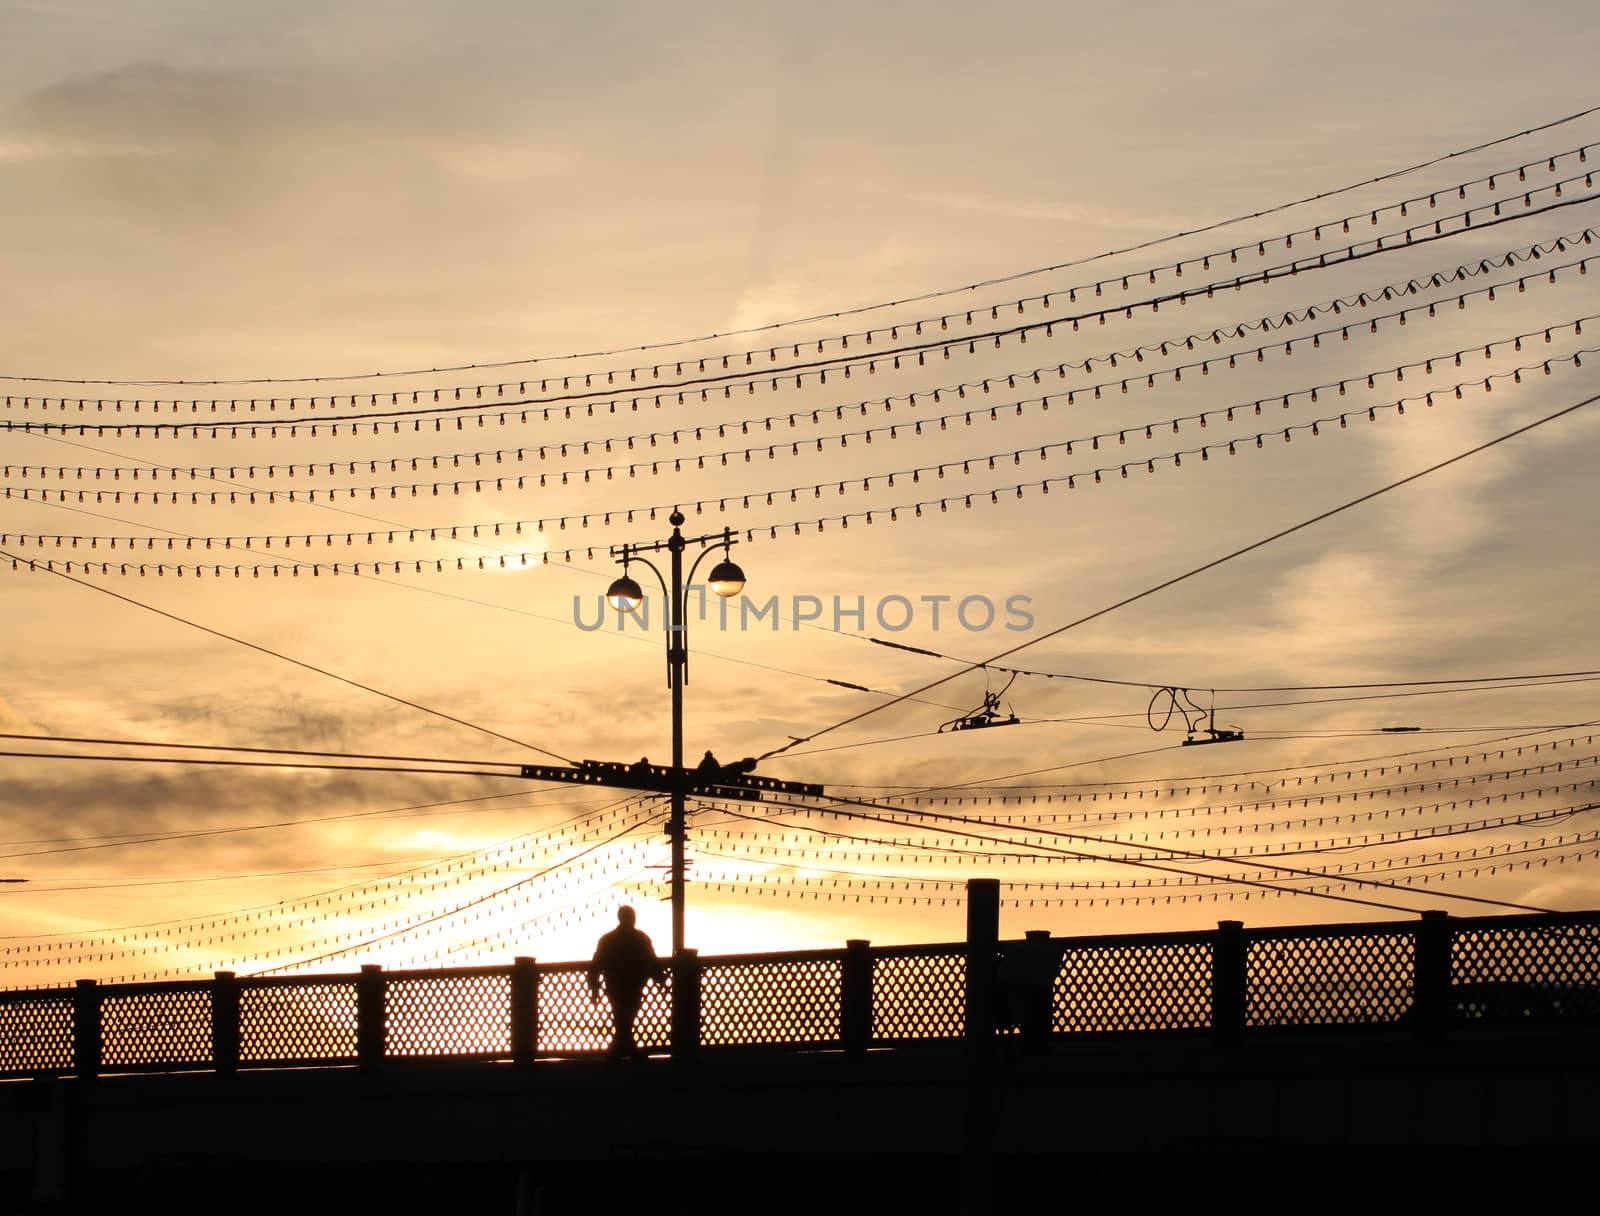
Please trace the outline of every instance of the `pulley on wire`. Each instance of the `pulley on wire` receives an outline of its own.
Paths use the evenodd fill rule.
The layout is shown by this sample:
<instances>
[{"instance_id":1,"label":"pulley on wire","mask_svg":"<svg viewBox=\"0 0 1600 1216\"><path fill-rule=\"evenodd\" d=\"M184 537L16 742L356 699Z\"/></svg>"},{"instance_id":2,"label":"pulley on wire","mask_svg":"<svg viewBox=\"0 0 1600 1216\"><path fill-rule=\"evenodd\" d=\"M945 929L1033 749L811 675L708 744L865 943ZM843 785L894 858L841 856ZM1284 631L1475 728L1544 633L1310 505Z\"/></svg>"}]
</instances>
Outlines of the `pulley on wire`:
<instances>
[{"instance_id":1,"label":"pulley on wire","mask_svg":"<svg viewBox=\"0 0 1600 1216\"><path fill-rule=\"evenodd\" d=\"M1166 728L1175 712L1184 718L1187 736L1181 745L1191 746L1243 741L1246 735L1241 728L1216 728L1215 721L1214 690L1210 707L1202 707L1194 703L1190 689L1167 686L1156 690L1147 708L1147 722L1153 731L1160 732ZM1168 701L1165 714L1160 724L1156 723L1154 716L1158 704L1163 697Z\"/></svg>"},{"instance_id":2,"label":"pulley on wire","mask_svg":"<svg viewBox=\"0 0 1600 1216\"><path fill-rule=\"evenodd\" d=\"M983 706L939 726L939 733L944 733L1018 724L1019 720L1009 706L1005 707L1007 716L1001 717L1001 698L1018 676L1014 671L1002 690L997 691L985 691Z\"/></svg>"}]
</instances>

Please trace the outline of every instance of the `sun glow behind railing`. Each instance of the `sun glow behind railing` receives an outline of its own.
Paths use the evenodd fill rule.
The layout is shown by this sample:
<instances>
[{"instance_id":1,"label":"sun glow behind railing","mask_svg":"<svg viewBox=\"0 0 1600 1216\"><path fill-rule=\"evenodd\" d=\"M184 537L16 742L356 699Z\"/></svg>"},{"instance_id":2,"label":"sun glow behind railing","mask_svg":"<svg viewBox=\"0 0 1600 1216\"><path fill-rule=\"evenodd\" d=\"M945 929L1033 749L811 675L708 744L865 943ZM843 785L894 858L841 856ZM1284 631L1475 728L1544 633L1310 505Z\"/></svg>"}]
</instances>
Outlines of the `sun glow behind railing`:
<instances>
[{"instance_id":1,"label":"sun glow behind railing","mask_svg":"<svg viewBox=\"0 0 1600 1216\"><path fill-rule=\"evenodd\" d=\"M668 986L648 986L635 1030L646 1053L672 1048L673 985L685 984L698 1050L860 1051L954 1044L970 1036L975 977L997 1034L1027 1034L1030 1015L1055 1039L1110 1034L1232 1034L1283 1030L1380 1029L1414 1032L1453 1028L1600 1024L1600 913L1586 913L1248 930L1230 921L1212 932L999 942L987 973L974 977L967 943L871 947L683 959ZM590 998L585 963L538 964L521 959L512 966L237 978L31 990L0 994L0 1077L304 1067L376 1067L387 1061L515 1062L601 1054L610 1043L610 1008Z\"/></svg>"}]
</instances>

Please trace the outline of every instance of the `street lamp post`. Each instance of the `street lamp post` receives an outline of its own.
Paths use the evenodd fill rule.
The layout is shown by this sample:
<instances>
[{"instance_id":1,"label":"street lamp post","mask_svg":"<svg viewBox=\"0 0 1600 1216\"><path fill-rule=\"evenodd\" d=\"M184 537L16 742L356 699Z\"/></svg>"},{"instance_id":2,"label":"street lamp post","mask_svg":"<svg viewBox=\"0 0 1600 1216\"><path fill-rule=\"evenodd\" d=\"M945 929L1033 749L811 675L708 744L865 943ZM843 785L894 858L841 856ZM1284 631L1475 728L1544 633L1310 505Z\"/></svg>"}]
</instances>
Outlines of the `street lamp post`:
<instances>
[{"instance_id":1,"label":"street lamp post","mask_svg":"<svg viewBox=\"0 0 1600 1216\"><path fill-rule=\"evenodd\" d=\"M690 567L687 584L692 586L694 575L706 555L720 545L724 559L712 568L708 580L711 589L724 598L738 594L746 583L743 571L731 560L730 547L737 542L731 529L695 537L685 537L680 530L686 518L676 509L669 518L674 530L668 540L645 544L626 544L611 549L612 555L623 564L623 574L610 585L605 598L618 611L635 611L645 599L639 584L627 573L631 563L636 561L648 567L656 576L667 599L666 629L668 682L671 693L672 734L671 807L668 826L671 848L672 949L675 959L684 949L684 904L687 777L683 765L683 691L688 669L688 624L685 601L686 582L683 575L683 553L689 545L706 546ZM641 554L666 549L670 555L670 585L659 569Z\"/></svg>"}]
</instances>

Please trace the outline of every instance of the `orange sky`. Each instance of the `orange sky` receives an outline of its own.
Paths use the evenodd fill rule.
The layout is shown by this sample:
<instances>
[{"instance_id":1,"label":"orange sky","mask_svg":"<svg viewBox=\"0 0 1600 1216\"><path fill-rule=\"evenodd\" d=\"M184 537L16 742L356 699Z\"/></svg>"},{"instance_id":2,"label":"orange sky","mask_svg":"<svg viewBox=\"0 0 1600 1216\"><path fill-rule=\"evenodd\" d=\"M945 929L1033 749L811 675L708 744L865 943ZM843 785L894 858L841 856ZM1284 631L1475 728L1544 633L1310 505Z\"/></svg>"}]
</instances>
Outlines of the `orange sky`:
<instances>
[{"instance_id":1,"label":"orange sky","mask_svg":"<svg viewBox=\"0 0 1600 1216\"><path fill-rule=\"evenodd\" d=\"M1319 201L1274 209L1576 114L1596 48L1574 5L1469 6L1449 23L1370 4L1295 15L1265 4L1105 15L1046 5L806 8L703 4L668 18L631 7L351 3L244 16L198 3L1 5L0 186L6 192L2 550L80 578L5 567L0 726L6 733L522 764L564 759L668 759L668 702L660 635L593 625L616 543L660 540L675 503L696 535L735 527L754 605L776 596L785 618L694 622L686 754L763 755L962 668L869 639L981 661L1593 394L1596 276L1580 273L1600 116L1588 116ZM1173 886L1197 872L1283 884L1257 857L1414 885L1333 892L1409 910L1595 906L1590 801L1592 682L1238 692L1600 670L1593 639L1593 411L1582 411L1016 654L1010 665L1093 680L1020 676L1003 694L1015 727L939 734L1010 677L972 672L764 761L760 770L864 801L970 785L966 802L829 815L787 807L697 809L689 941L706 952L960 937L959 882L983 874L1007 882L1003 932L1095 933L1402 916L1401 911L1234 885ZM3 828L3 985L378 962L399 966L584 956L625 897L660 945L669 939L659 815L590 789L481 777L6 757ZM1185 749L1180 719L1154 734L1145 714L1157 687L1185 688L1245 741ZM1565 29L1532 67L1507 53L1532 27ZM137 749L8 739L8 750L130 756ZM214 434L109 428L227 421ZM1205 285L1282 266L1284 273L1204 296ZM1136 854L1171 869L1071 857Z\"/></svg>"}]
</instances>

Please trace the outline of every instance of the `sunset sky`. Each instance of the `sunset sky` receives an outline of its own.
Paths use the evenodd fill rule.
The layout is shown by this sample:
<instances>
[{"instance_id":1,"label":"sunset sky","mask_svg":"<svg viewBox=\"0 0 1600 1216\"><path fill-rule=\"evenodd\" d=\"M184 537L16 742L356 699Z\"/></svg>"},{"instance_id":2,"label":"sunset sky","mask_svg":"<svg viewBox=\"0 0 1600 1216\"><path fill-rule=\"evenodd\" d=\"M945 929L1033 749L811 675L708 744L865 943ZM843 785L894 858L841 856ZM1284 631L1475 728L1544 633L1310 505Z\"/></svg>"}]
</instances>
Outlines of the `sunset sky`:
<instances>
[{"instance_id":1,"label":"sunset sky","mask_svg":"<svg viewBox=\"0 0 1600 1216\"><path fill-rule=\"evenodd\" d=\"M585 4L0 0L0 376L2 380L0 752L0 784L0 891L0 987L210 972L584 958L625 899L661 948L670 938L659 800L491 774L522 763L670 758L662 621L594 627L616 544L662 540L675 504L695 537L734 528L751 607L692 622L686 757L770 756L758 768L854 801L695 809L688 942L706 953L960 938L965 878L1003 880L1002 933L1082 934L1269 924L1597 906L1595 608L1595 408L1541 421L1600 392L1600 206L1596 28L1586 5L956 4ZM1067 631L1053 631L1530 423L1529 432ZM172 758L294 762L292 755L122 747L126 742L319 752L358 771L165 763ZM1244 740L1191 748L1159 689L1181 690ZM940 733L997 691L1015 726Z\"/></svg>"}]
</instances>

